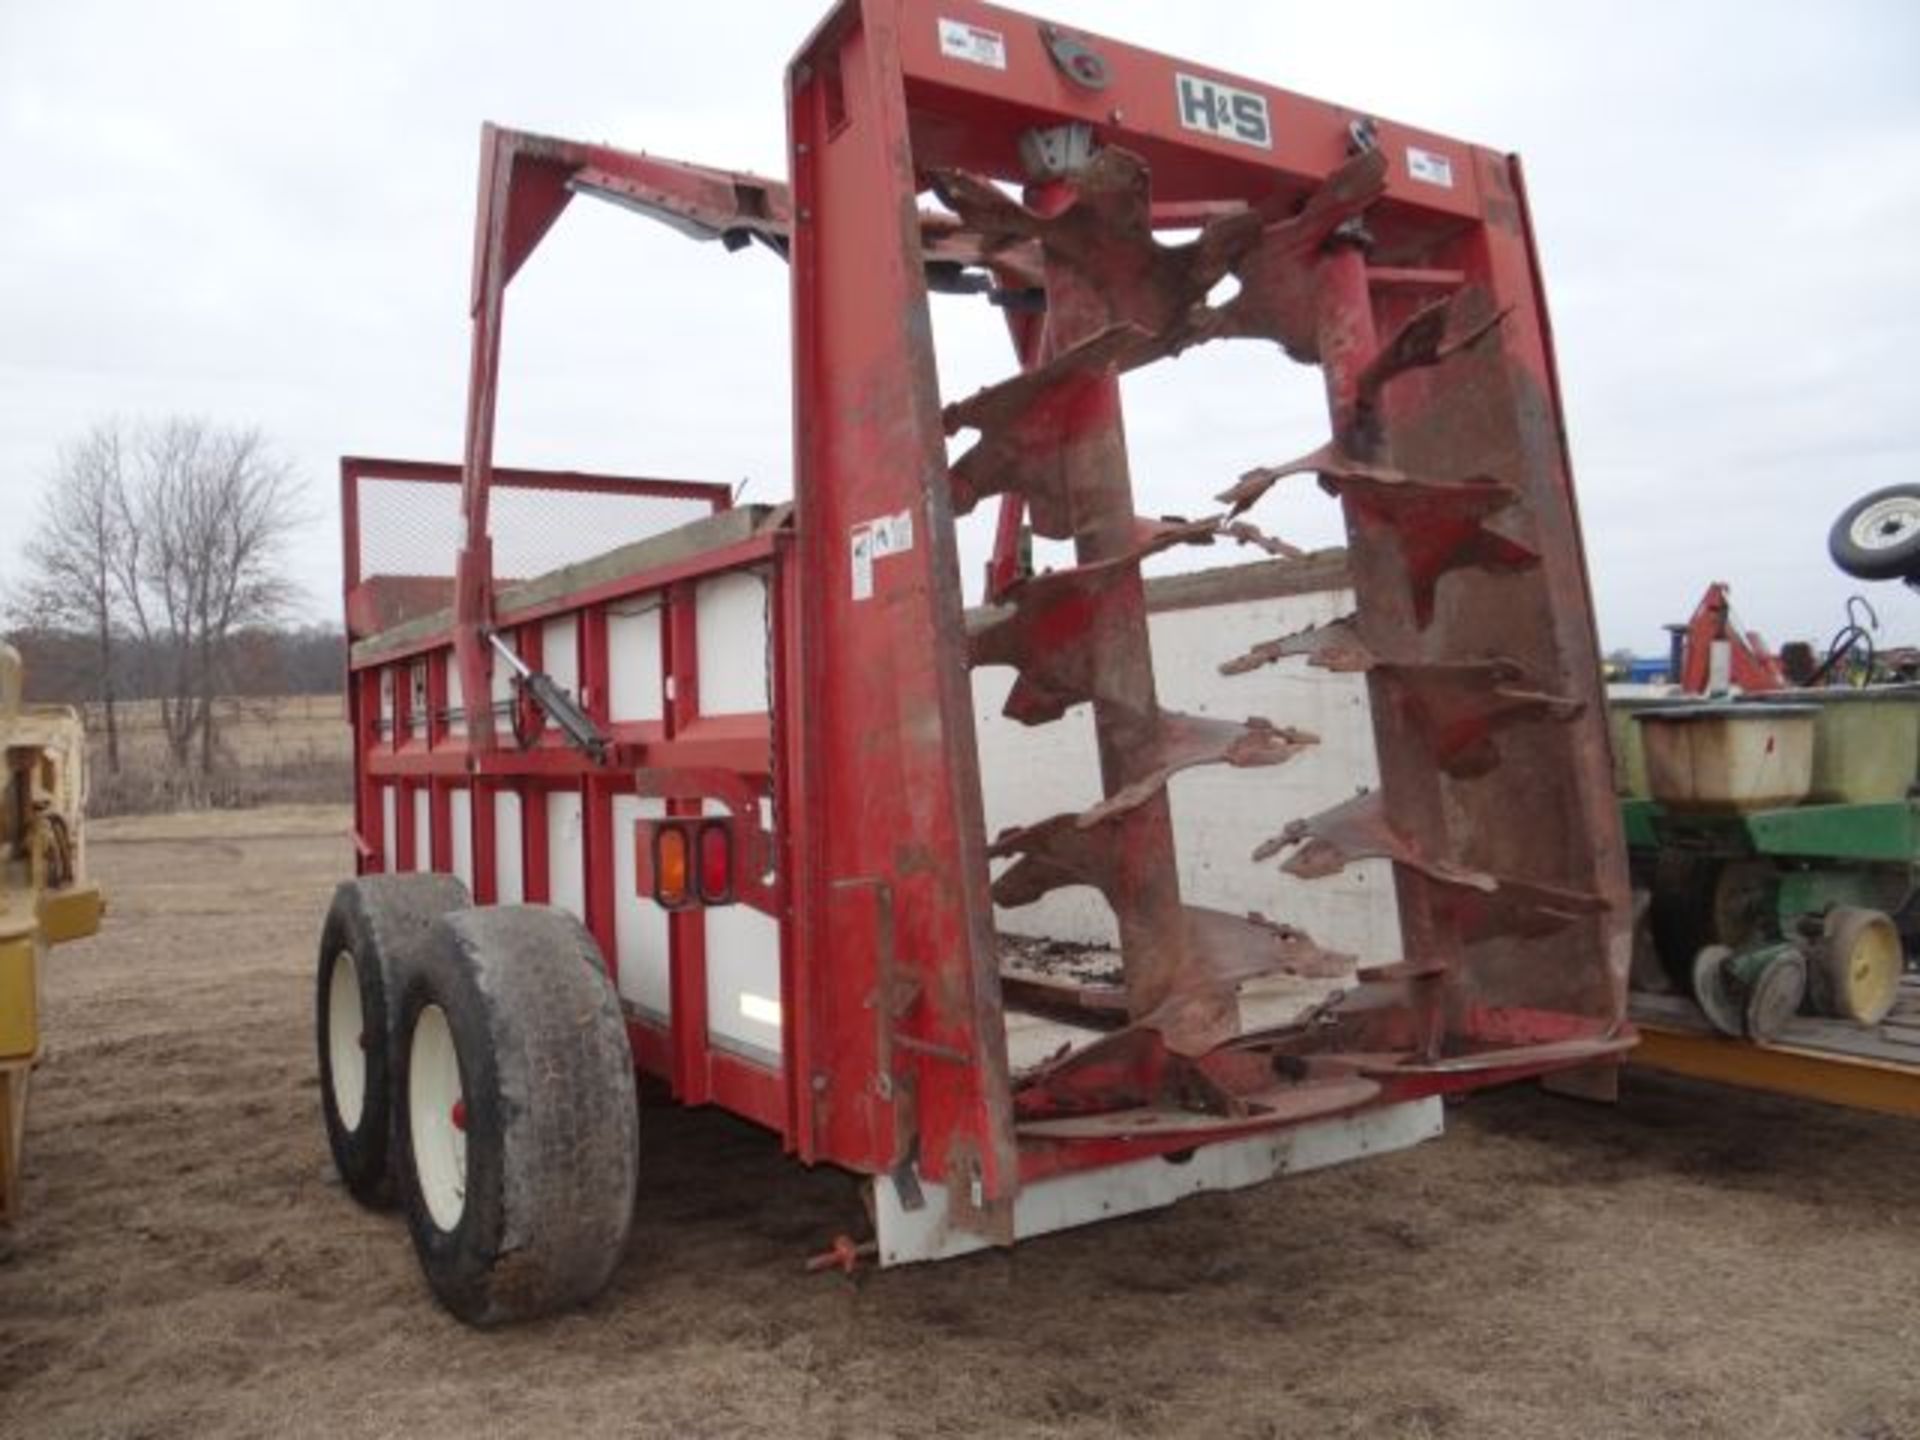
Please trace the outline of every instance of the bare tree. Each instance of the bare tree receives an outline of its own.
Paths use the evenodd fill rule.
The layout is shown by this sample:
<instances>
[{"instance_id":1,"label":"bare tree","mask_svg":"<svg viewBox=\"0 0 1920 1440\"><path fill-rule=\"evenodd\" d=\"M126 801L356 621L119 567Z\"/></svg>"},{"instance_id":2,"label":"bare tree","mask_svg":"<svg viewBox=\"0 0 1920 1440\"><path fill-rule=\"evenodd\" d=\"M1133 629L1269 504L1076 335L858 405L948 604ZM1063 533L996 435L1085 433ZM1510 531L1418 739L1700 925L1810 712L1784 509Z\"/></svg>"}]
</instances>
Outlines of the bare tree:
<instances>
[{"instance_id":1,"label":"bare tree","mask_svg":"<svg viewBox=\"0 0 1920 1440\"><path fill-rule=\"evenodd\" d=\"M136 429L104 421L64 451L46 489L33 536L26 547L27 577L7 594L8 608L23 626L92 636L94 691L104 707L109 771L118 772L120 761L116 700L125 693L122 672L130 651L155 671L162 728L175 769L212 775L218 758L215 699L233 688L236 643L247 630L279 622L298 592L281 571L282 550L302 520L293 473L257 430L220 428L198 419L177 418Z\"/></svg>"},{"instance_id":2,"label":"bare tree","mask_svg":"<svg viewBox=\"0 0 1920 1440\"><path fill-rule=\"evenodd\" d=\"M103 422L64 449L42 497L34 531L25 548L26 577L8 597L9 607L22 625L83 632L92 637L91 689L104 710L108 772L116 774L121 766L116 708L117 644L121 636L124 598L119 578L121 557L127 542L127 439L119 422Z\"/></svg>"},{"instance_id":3,"label":"bare tree","mask_svg":"<svg viewBox=\"0 0 1920 1440\"><path fill-rule=\"evenodd\" d=\"M273 454L259 431L219 429L199 420L174 419L144 431L138 440L135 483L121 489L124 542L116 551L116 581L134 628L162 659L166 678L160 698L162 726L175 764L185 770L197 755L202 775L214 772L218 747L214 701L229 685L232 641L242 629L279 620L297 592L279 569L284 545L301 521L292 469Z\"/></svg>"}]
</instances>

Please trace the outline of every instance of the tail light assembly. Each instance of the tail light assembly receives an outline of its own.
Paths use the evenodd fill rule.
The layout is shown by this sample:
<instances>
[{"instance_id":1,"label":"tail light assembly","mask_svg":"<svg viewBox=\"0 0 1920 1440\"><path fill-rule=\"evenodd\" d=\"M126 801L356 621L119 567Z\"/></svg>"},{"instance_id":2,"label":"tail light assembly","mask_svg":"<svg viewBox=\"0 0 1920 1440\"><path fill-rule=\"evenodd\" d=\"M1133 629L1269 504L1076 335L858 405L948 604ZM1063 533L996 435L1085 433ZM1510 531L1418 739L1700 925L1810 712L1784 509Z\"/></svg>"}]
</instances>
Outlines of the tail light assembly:
<instances>
[{"instance_id":1,"label":"tail light assembly","mask_svg":"<svg viewBox=\"0 0 1920 1440\"><path fill-rule=\"evenodd\" d=\"M759 908L758 893L763 870L750 862L760 848L761 832L732 816L720 817L674 817L636 822L636 891L669 910L728 905L745 900Z\"/></svg>"}]
</instances>

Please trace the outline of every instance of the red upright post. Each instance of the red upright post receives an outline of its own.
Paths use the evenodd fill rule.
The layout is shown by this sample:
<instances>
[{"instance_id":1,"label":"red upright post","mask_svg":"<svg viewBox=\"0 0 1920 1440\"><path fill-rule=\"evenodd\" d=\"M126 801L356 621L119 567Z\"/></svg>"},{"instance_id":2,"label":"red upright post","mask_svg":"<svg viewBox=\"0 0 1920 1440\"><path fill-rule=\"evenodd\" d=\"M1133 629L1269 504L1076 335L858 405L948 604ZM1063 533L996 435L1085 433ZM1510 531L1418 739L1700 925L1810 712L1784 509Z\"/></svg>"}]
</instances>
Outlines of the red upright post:
<instances>
[{"instance_id":1,"label":"red upright post","mask_svg":"<svg viewBox=\"0 0 1920 1440\"><path fill-rule=\"evenodd\" d=\"M789 71L789 112L794 205L796 495L802 586L797 623L804 698L790 715L790 753L807 806L798 836L795 916L812 986L805 1005L816 1035L808 1047L815 1147L883 1171L909 1160L946 1189L954 1224L1009 1240L1017 1170L957 559L922 259L896 5L851 0L823 24Z\"/></svg>"}]
</instances>

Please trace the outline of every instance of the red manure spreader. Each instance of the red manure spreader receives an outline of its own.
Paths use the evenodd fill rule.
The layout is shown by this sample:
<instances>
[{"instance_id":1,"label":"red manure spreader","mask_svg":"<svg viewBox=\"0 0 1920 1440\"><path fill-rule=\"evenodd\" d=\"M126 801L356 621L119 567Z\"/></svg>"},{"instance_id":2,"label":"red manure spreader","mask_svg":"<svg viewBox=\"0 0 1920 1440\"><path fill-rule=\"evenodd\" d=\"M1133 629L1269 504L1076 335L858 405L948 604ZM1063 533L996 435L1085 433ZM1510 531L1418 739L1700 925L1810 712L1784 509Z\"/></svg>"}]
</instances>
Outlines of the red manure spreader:
<instances>
[{"instance_id":1,"label":"red manure spreader","mask_svg":"<svg viewBox=\"0 0 1920 1440\"><path fill-rule=\"evenodd\" d=\"M843 0L791 62L786 182L490 127L483 134L465 455L460 465L350 457L342 463L358 866L327 914L316 982L324 1118L336 1163L357 1199L401 1205L434 1294L470 1323L495 1324L590 1300L621 1262L644 1169L635 1073L764 1125L796 1159L866 1176L869 1214L844 1252L887 1265L946 1257L1431 1138L1447 1093L1539 1076L1602 1090L1626 1047L1627 887L1591 612L1542 287L1519 163L1511 156L969 0ZM613 202L791 275L793 502L736 506L728 486L498 467L492 453L503 305L510 281L575 196ZM1269 493L1317 488L1345 519L1350 612L1202 657L1226 690L1300 667L1365 688L1379 782L1315 813L1256 813L1263 841L1225 857L1270 904L1206 905L1185 849L1188 772L1230 766L1245 807L1275 767L1306 766L1331 738L1289 716L1163 705L1142 562L1187 545L1252 545L1263 571L1307 563L1255 528ZM1200 476L1185 518L1136 513L1119 381L1193 347L1234 344L1253 366L1320 366L1330 420L1323 444L1243 476ZM998 668L996 724L1081 738L1090 789L1073 807L988 828L979 685ZM1373 864L1398 897L1399 953L1350 953L1308 933L1286 887ZM1020 910L1073 886L1110 910L1114 945L1068 976L1022 962ZM1012 340L1006 378L972 394L943 394L932 345L934 306L997 305ZM965 604L955 521L990 503L999 519L983 604ZM1024 534L1071 544L1071 563L1036 574L1020 562Z\"/></svg>"}]
</instances>

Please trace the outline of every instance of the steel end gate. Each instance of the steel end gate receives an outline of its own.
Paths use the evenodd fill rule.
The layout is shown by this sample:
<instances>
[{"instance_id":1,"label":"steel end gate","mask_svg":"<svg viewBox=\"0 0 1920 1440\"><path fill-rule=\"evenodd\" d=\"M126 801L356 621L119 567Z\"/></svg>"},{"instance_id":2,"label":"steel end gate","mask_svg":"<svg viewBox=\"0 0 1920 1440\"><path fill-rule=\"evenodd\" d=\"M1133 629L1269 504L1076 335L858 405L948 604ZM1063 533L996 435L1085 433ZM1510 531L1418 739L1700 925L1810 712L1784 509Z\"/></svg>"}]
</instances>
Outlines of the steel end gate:
<instances>
[{"instance_id":1,"label":"steel end gate","mask_svg":"<svg viewBox=\"0 0 1920 1440\"><path fill-rule=\"evenodd\" d=\"M608 198L734 248L757 239L792 263L796 493L791 527L751 542L775 578L771 712L755 762L701 761L672 727L612 746L607 774L690 815L707 799L752 816L771 797L776 834L740 836L778 859L757 904L781 920L780 1067L721 1091L681 1054L641 1053L687 1100L714 1100L778 1125L790 1150L874 1176L882 1230L940 1224L905 1249L933 1255L1113 1209L1062 1185L1333 1116L1350 1118L1359 1145L1394 1143L1393 1103L1610 1060L1626 1047L1627 879L1607 756L1595 640L1546 319L1516 159L970 1L846 0L814 33L788 72L791 186L599 147L488 130L473 299L474 352L452 640L461 693L489 695L495 590L488 510L501 309L506 284L574 193ZM1281 715L1229 721L1166 709L1157 692L1140 564L1177 546L1239 544L1272 556L1298 553L1253 523L1268 495L1315 482L1340 506L1349 537L1354 613L1217 660L1227 675L1278 663L1365 674L1379 753L1380 787L1315 816L1280 815L1250 861L1316 878L1366 858L1391 862L1407 959L1386 965L1332 952L1279 916L1223 913L1182 898L1167 784L1189 767L1287 764L1319 741ZM1136 515L1118 379L1194 346L1248 340L1324 370L1332 433L1307 454L1196 488L1216 499L1192 520ZM1123 971L1117 1018L1098 1038L1017 1077L1010 1072L995 905L1018 907L1064 886L1092 886L1116 914ZM1018 671L1005 713L1030 726L1092 708L1102 787L1081 809L986 834L969 671L990 664ZM1004 308L1020 369L970 397L939 392L929 288L987 295ZM1274 974L1338 978L1326 1003L1268 1030L1241 1012L1242 987ZM968 622L954 522L991 498L1000 504L986 613ZM456 762L506 784L521 765L478 705ZM1022 576L1022 527L1074 546L1072 568ZM705 1013L691 992L673 1044ZM1018 1209L1051 1184L1048 1216ZM1182 1193L1158 1170L1141 1193Z\"/></svg>"}]
</instances>

